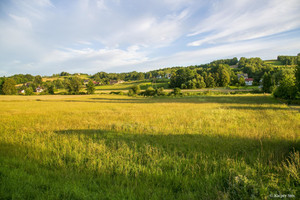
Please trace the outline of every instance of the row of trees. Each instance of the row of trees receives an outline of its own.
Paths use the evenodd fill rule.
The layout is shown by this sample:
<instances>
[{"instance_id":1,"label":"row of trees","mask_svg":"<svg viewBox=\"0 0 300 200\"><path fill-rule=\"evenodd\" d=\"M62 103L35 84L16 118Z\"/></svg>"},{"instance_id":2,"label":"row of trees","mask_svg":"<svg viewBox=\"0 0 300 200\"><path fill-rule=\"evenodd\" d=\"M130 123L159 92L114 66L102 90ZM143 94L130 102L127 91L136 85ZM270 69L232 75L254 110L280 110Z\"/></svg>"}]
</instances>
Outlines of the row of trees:
<instances>
[{"instance_id":1,"label":"row of trees","mask_svg":"<svg viewBox=\"0 0 300 200\"><path fill-rule=\"evenodd\" d=\"M296 56L278 56L277 59L279 61L284 65L296 65L300 63L300 53Z\"/></svg>"},{"instance_id":2,"label":"row of trees","mask_svg":"<svg viewBox=\"0 0 300 200\"><path fill-rule=\"evenodd\" d=\"M298 64L298 66L294 69L296 70L283 71L280 79L276 81L276 76L273 76L276 74L266 73L264 74L262 83L263 85L263 91L269 93L273 93L274 96L280 98L291 100L295 99L300 98L300 64Z\"/></svg>"},{"instance_id":3,"label":"row of trees","mask_svg":"<svg viewBox=\"0 0 300 200\"><path fill-rule=\"evenodd\" d=\"M26 95L33 95L37 88L42 88L43 90L42 94L54 94L56 89L67 89L68 93L71 94L80 94L80 90L84 87L83 82L83 80L78 77L71 77L62 81L60 80L42 82L42 78L40 76L36 76L31 84L23 84L20 88L19 86L18 90L24 90ZM12 95L17 93L16 83L14 79L12 78L1 78L0 81L0 94L8 95ZM86 86L87 93L92 95L95 91L95 86L92 80L90 79Z\"/></svg>"},{"instance_id":4,"label":"row of trees","mask_svg":"<svg viewBox=\"0 0 300 200\"><path fill-rule=\"evenodd\" d=\"M245 85L245 81L244 77L239 79L235 73L230 69L229 65L225 64L212 64L205 67L196 68L192 70L188 68L183 68L178 70L172 74L170 82L170 86L173 88L177 87L183 89L207 88L220 87L225 87L229 85Z\"/></svg>"},{"instance_id":5,"label":"row of trees","mask_svg":"<svg viewBox=\"0 0 300 200\"><path fill-rule=\"evenodd\" d=\"M158 89L155 89L152 87L151 86L147 88L144 92L141 92L140 88L137 84L136 86L133 86L128 92L128 96L142 95L143 96L160 96L175 95L180 95L181 93L181 92L180 88L174 88L173 92L168 93L164 91L164 88L162 87Z\"/></svg>"}]
</instances>

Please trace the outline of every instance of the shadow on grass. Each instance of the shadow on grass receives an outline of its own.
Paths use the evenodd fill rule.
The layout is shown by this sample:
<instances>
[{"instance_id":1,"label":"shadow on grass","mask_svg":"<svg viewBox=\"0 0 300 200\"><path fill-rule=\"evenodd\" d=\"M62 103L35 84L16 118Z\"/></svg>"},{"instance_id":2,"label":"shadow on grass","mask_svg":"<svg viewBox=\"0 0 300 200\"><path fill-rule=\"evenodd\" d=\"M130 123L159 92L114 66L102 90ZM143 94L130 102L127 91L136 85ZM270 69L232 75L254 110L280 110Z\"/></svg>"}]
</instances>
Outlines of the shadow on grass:
<instances>
[{"instance_id":1,"label":"shadow on grass","mask_svg":"<svg viewBox=\"0 0 300 200\"><path fill-rule=\"evenodd\" d=\"M276 110L280 111L281 109L281 111L285 110L289 110L291 108L285 107L275 107L269 106L265 107L264 105L264 107L258 106L260 107L246 106L229 106L227 107L222 107L225 109L230 109L243 110L247 111L252 110L258 111L256 110ZM300 109L296 109L294 110L300 111Z\"/></svg>"},{"instance_id":2,"label":"shadow on grass","mask_svg":"<svg viewBox=\"0 0 300 200\"><path fill-rule=\"evenodd\" d=\"M235 176L230 169L222 165L229 159L235 160L232 167L239 171L240 164L244 161L256 170L258 161L262 166L261 170L267 168L270 163L277 165L284 160L289 152L300 149L299 143L277 139L255 139L239 137L214 135L169 135L135 134L94 129L87 129L83 130L55 130L59 142L59 136L70 136L70 142L77 137L87 145L99 142L105 142L107 150L112 157L105 157L106 161L96 161L102 163L106 163L108 171L100 171L86 166L86 162L91 162L97 159L97 151L94 156L83 159L81 163L77 163L75 155L70 152L63 154L65 149L62 143L58 155L52 154L53 149L42 148L38 149L29 144L18 144L0 143L0 160L5 161L4 165L0 167L0 176L6 183L5 187L0 183L0 187L8 200L17 195L23 199L49 199L50 194L52 199L175 199L222 199L217 192L222 191L230 192L231 188L228 182ZM60 160L50 163L44 163L35 155L48 156ZM131 150L132 156L122 152L125 143ZM120 170L125 164L128 171L133 172L126 175ZM161 175L155 173L158 168L163 170ZM86 156L83 148L81 156ZM27 157L28 153L33 155L33 158ZM128 163L122 161L129 158ZM57 163L63 163L61 168ZM132 169L133 165L138 167ZM138 169L148 169L143 171ZM248 171L246 169L240 173Z\"/></svg>"},{"instance_id":3,"label":"shadow on grass","mask_svg":"<svg viewBox=\"0 0 300 200\"><path fill-rule=\"evenodd\" d=\"M61 101L74 102L79 102L102 103L209 103L232 104L254 104L259 105L263 104L280 105L280 104L277 100L272 98L268 96L235 96L231 95L229 96L200 96L178 97L162 97L130 98L110 98L100 97L94 98L96 97L88 98L91 99L86 101L76 100L63 100Z\"/></svg>"},{"instance_id":4,"label":"shadow on grass","mask_svg":"<svg viewBox=\"0 0 300 200\"><path fill-rule=\"evenodd\" d=\"M167 135L159 134L136 134L93 129L95 130L86 129L84 130L69 130L55 131L55 133L59 135L63 134L64 135L76 136L80 139L91 139L95 142L100 141L105 141L106 145L110 147L116 147L120 143L124 143L132 148L143 148L147 146L155 147L161 152L180 155L184 157L192 157L196 154L211 155L216 158L219 157L226 157L235 159L237 158L244 159L250 163L254 162L259 157L267 163L272 159L272 162L282 161L288 153L294 150L300 150L300 144L296 142L284 140L283 139L267 138L256 139L244 137L201 134L171 134Z\"/></svg>"}]
</instances>

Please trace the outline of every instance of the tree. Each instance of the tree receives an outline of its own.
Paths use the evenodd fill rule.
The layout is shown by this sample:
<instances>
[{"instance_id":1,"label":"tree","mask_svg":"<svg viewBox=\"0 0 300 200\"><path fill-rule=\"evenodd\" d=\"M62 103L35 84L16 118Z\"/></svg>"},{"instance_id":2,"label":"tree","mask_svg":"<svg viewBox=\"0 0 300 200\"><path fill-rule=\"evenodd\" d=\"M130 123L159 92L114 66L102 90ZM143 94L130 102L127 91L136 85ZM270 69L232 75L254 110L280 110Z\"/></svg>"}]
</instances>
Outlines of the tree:
<instances>
[{"instance_id":1,"label":"tree","mask_svg":"<svg viewBox=\"0 0 300 200\"><path fill-rule=\"evenodd\" d=\"M74 94L79 94L79 92L82 86L82 80L78 77L73 77L68 80L66 80L66 89L67 89L69 93Z\"/></svg>"},{"instance_id":2,"label":"tree","mask_svg":"<svg viewBox=\"0 0 300 200\"><path fill-rule=\"evenodd\" d=\"M132 89L134 94L139 94L140 92L140 86L139 85L135 85L135 87L134 85Z\"/></svg>"},{"instance_id":3,"label":"tree","mask_svg":"<svg viewBox=\"0 0 300 200\"><path fill-rule=\"evenodd\" d=\"M207 76L206 81L206 87L209 88L214 88L215 86L215 81L211 74L211 73Z\"/></svg>"},{"instance_id":4,"label":"tree","mask_svg":"<svg viewBox=\"0 0 300 200\"><path fill-rule=\"evenodd\" d=\"M33 83L39 86L42 84L42 77L40 75L38 75L36 76L35 77L33 82L35 82Z\"/></svg>"},{"instance_id":5,"label":"tree","mask_svg":"<svg viewBox=\"0 0 300 200\"><path fill-rule=\"evenodd\" d=\"M160 88L156 91L156 92L158 96L163 96L167 94L164 92L164 88L162 87Z\"/></svg>"},{"instance_id":6,"label":"tree","mask_svg":"<svg viewBox=\"0 0 300 200\"><path fill-rule=\"evenodd\" d=\"M87 93L90 94L94 94L95 90L95 86L92 80L90 79L86 87L87 87Z\"/></svg>"},{"instance_id":7,"label":"tree","mask_svg":"<svg viewBox=\"0 0 300 200\"><path fill-rule=\"evenodd\" d=\"M151 86L147 88L144 94L146 95L144 96L154 96L156 92L153 87L151 87Z\"/></svg>"},{"instance_id":8,"label":"tree","mask_svg":"<svg viewBox=\"0 0 300 200\"><path fill-rule=\"evenodd\" d=\"M60 76L68 76L71 75L67 72L62 72L61 71Z\"/></svg>"},{"instance_id":9,"label":"tree","mask_svg":"<svg viewBox=\"0 0 300 200\"><path fill-rule=\"evenodd\" d=\"M2 85L2 93L6 95L11 95L16 94L16 86L15 88L16 83L13 79L9 78L7 79L5 79Z\"/></svg>"},{"instance_id":10,"label":"tree","mask_svg":"<svg viewBox=\"0 0 300 200\"><path fill-rule=\"evenodd\" d=\"M205 88L206 86L206 82L205 84L204 79L200 74L198 77L198 82L197 80L196 87L199 88Z\"/></svg>"},{"instance_id":11,"label":"tree","mask_svg":"<svg viewBox=\"0 0 300 200\"><path fill-rule=\"evenodd\" d=\"M177 87L173 89L175 90L173 92L175 96L176 94L176 96L181 94L181 92L180 88Z\"/></svg>"},{"instance_id":12,"label":"tree","mask_svg":"<svg viewBox=\"0 0 300 200\"><path fill-rule=\"evenodd\" d=\"M272 82L272 78L270 74L269 73L265 73L263 77L263 79L262 83L263 87L262 88L263 92L268 93L273 92L271 91L272 89L272 85L273 87Z\"/></svg>"},{"instance_id":13,"label":"tree","mask_svg":"<svg viewBox=\"0 0 300 200\"><path fill-rule=\"evenodd\" d=\"M48 93L53 95L54 93L55 95L54 86L55 85L51 84L47 86L47 91Z\"/></svg>"},{"instance_id":14,"label":"tree","mask_svg":"<svg viewBox=\"0 0 300 200\"><path fill-rule=\"evenodd\" d=\"M189 87L186 82L188 82L190 80L194 79L195 75L195 71L192 70L187 68L183 68L176 71L176 73L172 74L170 81L170 86L174 88L177 87L181 87L182 84L186 84Z\"/></svg>"},{"instance_id":15,"label":"tree","mask_svg":"<svg viewBox=\"0 0 300 200\"><path fill-rule=\"evenodd\" d=\"M133 89L129 89L128 94L128 96L133 96L134 94Z\"/></svg>"},{"instance_id":16,"label":"tree","mask_svg":"<svg viewBox=\"0 0 300 200\"><path fill-rule=\"evenodd\" d=\"M25 89L25 95L33 95L34 93L32 88L30 87L29 87Z\"/></svg>"},{"instance_id":17,"label":"tree","mask_svg":"<svg viewBox=\"0 0 300 200\"><path fill-rule=\"evenodd\" d=\"M245 86L245 80L244 76L241 76L238 81L239 85L241 86Z\"/></svg>"},{"instance_id":18,"label":"tree","mask_svg":"<svg viewBox=\"0 0 300 200\"><path fill-rule=\"evenodd\" d=\"M101 78L100 78L99 74L97 74L94 76L94 80L99 83L101 82Z\"/></svg>"},{"instance_id":19,"label":"tree","mask_svg":"<svg viewBox=\"0 0 300 200\"><path fill-rule=\"evenodd\" d=\"M230 82L230 76L228 72L226 71L228 70L223 69L219 71L219 76L220 74L219 81L219 86L224 87L228 86L228 85Z\"/></svg>"},{"instance_id":20,"label":"tree","mask_svg":"<svg viewBox=\"0 0 300 200\"><path fill-rule=\"evenodd\" d=\"M279 85L275 90L273 94L276 98L277 97L285 99L294 99L296 98L297 90L296 83L295 85L296 80L294 74L285 74L283 79L281 80Z\"/></svg>"},{"instance_id":21,"label":"tree","mask_svg":"<svg viewBox=\"0 0 300 200\"><path fill-rule=\"evenodd\" d=\"M55 86L56 89L60 89L64 87L62 81L58 79L56 80L53 81L53 82Z\"/></svg>"},{"instance_id":22,"label":"tree","mask_svg":"<svg viewBox=\"0 0 300 200\"><path fill-rule=\"evenodd\" d=\"M5 79L6 78L0 78L0 94L3 94L2 89Z\"/></svg>"},{"instance_id":23,"label":"tree","mask_svg":"<svg viewBox=\"0 0 300 200\"><path fill-rule=\"evenodd\" d=\"M296 66L295 75L295 84L297 88L298 93L300 96L300 64L299 62L297 68Z\"/></svg>"},{"instance_id":24,"label":"tree","mask_svg":"<svg viewBox=\"0 0 300 200\"><path fill-rule=\"evenodd\" d=\"M144 80L145 78L145 77L144 73L140 72L141 73L138 73L137 79L140 80Z\"/></svg>"}]
</instances>

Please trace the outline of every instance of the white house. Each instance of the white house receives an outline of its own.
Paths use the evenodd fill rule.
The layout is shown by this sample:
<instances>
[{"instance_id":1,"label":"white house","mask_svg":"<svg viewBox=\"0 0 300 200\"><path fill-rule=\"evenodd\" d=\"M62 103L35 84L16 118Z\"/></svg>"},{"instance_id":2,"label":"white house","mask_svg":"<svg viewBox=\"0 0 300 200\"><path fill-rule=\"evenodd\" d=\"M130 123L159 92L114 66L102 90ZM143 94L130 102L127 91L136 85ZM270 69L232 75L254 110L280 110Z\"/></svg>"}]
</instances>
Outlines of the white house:
<instances>
[{"instance_id":1,"label":"white house","mask_svg":"<svg viewBox=\"0 0 300 200\"><path fill-rule=\"evenodd\" d=\"M171 74L170 73L166 73L168 74L165 74L165 78L170 79L171 78Z\"/></svg>"},{"instance_id":2,"label":"white house","mask_svg":"<svg viewBox=\"0 0 300 200\"><path fill-rule=\"evenodd\" d=\"M253 83L253 78L247 78L246 80L245 78L245 83L247 86L251 86Z\"/></svg>"},{"instance_id":3,"label":"white house","mask_svg":"<svg viewBox=\"0 0 300 200\"><path fill-rule=\"evenodd\" d=\"M37 93L43 92L43 88L39 87L37 87L36 90Z\"/></svg>"}]
</instances>

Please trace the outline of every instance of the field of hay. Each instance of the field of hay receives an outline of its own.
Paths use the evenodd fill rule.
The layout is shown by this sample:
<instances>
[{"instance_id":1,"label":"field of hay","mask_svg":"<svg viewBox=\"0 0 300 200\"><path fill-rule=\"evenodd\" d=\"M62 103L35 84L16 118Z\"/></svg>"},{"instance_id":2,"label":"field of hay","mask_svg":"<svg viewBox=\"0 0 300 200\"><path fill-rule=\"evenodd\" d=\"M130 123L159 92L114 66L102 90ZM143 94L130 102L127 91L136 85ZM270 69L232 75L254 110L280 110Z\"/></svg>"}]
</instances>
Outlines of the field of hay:
<instances>
[{"instance_id":1,"label":"field of hay","mask_svg":"<svg viewBox=\"0 0 300 200\"><path fill-rule=\"evenodd\" d=\"M300 160L299 156L300 146L300 119L299 106L292 107L279 103L268 95L232 95L147 98L116 95L50 96L0 96L0 199L248 199L252 198L265 199L274 194L289 194L300 198Z\"/></svg>"}]
</instances>

